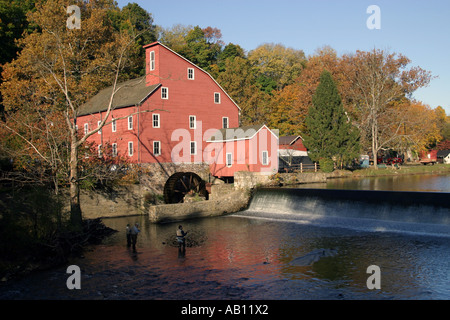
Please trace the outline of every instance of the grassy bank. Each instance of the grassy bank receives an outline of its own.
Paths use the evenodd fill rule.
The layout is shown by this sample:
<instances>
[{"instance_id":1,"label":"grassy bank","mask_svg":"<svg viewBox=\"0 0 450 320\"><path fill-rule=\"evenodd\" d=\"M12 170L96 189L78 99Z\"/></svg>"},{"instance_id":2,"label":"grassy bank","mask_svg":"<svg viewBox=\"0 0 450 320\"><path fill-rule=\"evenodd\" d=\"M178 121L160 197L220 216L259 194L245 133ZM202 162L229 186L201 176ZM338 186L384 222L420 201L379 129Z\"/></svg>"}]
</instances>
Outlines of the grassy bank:
<instances>
[{"instance_id":1,"label":"grassy bank","mask_svg":"<svg viewBox=\"0 0 450 320\"><path fill-rule=\"evenodd\" d=\"M351 175L345 175L351 177L374 177L378 176L399 175L422 174L441 174L450 173L450 164L421 165L411 165L407 164L399 167L400 168L393 168L389 166L386 168L373 169L373 168L362 169L353 171Z\"/></svg>"}]
</instances>

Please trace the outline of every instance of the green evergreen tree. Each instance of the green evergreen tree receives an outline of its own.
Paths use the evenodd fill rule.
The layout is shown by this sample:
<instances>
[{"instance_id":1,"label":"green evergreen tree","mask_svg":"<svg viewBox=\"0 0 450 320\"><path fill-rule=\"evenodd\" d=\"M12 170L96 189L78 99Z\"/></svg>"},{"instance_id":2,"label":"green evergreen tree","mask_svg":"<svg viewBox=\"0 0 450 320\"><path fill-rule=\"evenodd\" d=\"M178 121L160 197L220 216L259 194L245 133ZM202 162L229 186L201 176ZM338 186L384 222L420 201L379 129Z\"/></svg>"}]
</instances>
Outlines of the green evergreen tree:
<instances>
[{"instance_id":1,"label":"green evergreen tree","mask_svg":"<svg viewBox=\"0 0 450 320\"><path fill-rule=\"evenodd\" d=\"M304 144L308 148L310 158L314 161L318 161L328 159L332 159L338 167L346 163L357 157L359 150L359 135L357 130L353 126L344 109L340 95L331 74L327 71L324 71L321 76L319 85L312 99L313 104L310 108L305 121L307 129L307 133L304 137Z\"/></svg>"}]
</instances>

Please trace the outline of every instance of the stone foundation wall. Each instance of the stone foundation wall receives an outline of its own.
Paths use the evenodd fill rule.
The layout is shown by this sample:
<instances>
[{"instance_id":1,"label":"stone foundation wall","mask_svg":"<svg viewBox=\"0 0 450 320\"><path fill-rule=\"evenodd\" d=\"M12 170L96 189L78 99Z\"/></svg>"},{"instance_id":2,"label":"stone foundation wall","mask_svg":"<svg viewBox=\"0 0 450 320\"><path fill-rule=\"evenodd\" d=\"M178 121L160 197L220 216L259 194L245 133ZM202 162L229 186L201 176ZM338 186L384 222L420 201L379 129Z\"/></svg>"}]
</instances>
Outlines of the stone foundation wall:
<instances>
[{"instance_id":1,"label":"stone foundation wall","mask_svg":"<svg viewBox=\"0 0 450 320\"><path fill-rule=\"evenodd\" d=\"M132 216L144 214L144 207L143 198L141 195L141 185L129 185L125 186L116 187L113 189L102 191L97 190L93 191L82 191L80 194L80 201L83 214L83 218L88 219L111 217Z\"/></svg>"},{"instance_id":2,"label":"stone foundation wall","mask_svg":"<svg viewBox=\"0 0 450 320\"><path fill-rule=\"evenodd\" d=\"M234 180L234 187L237 189L245 189L243 190L251 189L258 186L270 185L272 182L270 178L272 176L267 174L256 172L239 171L235 173Z\"/></svg>"},{"instance_id":3,"label":"stone foundation wall","mask_svg":"<svg viewBox=\"0 0 450 320\"><path fill-rule=\"evenodd\" d=\"M247 208L251 197L250 192L242 192L242 190L235 190L223 196L213 196L216 200L201 201L192 203L174 204L154 206L150 207L148 211L150 223L166 223L191 219L210 217L220 216L241 211Z\"/></svg>"}]
</instances>

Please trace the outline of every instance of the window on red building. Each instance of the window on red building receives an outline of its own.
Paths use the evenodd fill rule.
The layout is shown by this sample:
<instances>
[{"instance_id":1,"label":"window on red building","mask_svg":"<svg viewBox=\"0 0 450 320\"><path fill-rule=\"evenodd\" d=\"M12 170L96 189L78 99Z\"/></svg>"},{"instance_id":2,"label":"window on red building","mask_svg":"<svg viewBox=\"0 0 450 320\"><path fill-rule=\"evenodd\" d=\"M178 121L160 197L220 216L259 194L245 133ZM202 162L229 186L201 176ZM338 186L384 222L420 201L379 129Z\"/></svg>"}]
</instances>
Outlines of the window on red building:
<instances>
[{"instance_id":1,"label":"window on red building","mask_svg":"<svg viewBox=\"0 0 450 320\"><path fill-rule=\"evenodd\" d=\"M221 102L220 97L220 93L216 93L218 92L214 93L214 103L216 104L220 104Z\"/></svg>"},{"instance_id":2,"label":"window on red building","mask_svg":"<svg viewBox=\"0 0 450 320\"><path fill-rule=\"evenodd\" d=\"M129 116L128 119L128 130L132 130L133 128L133 116Z\"/></svg>"},{"instance_id":3,"label":"window on red building","mask_svg":"<svg viewBox=\"0 0 450 320\"><path fill-rule=\"evenodd\" d=\"M227 167L231 167L233 163L232 159L233 157L232 153L226 153L226 165Z\"/></svg>"},{"instance_id":4,"label":"window on red building","mask_svg":"<svg viewBox=\"0 0 450 320\"><path fill-rule=\"evenodd\" d=\"M155 69L155 53L156 52L152 51L150 53L150 71L156 70Z\"/></svg>"},{"instance_id":5,"label":"window on red building","mask_svg":"<svg viewBox=\"0 0 450 320\"><path fill-rule=\"evenodd\" d=\"M117 156L117 143L113 143L112 146L112 156L115 157Z\"/></svg>"},{"instance_id":6,"label":"window on red building","mask_svg":"<svg viewBox=\"0 0 450 320\"><path fill-rule=\"evenodd\" d=\"M192 155L196 155L197 153L197 148L196 143L197 142L193 141L191 142L190 143L190 154Z\"/></svg>"},{"instance_id":7,"label":"window on red building","mask_svg":"<svg viewBox=\"0 0 450 320\"><path fill-rule=\"evenodd\" d=\"M160 128L160 115L158 114L153 114L153 128Z\"/></svg>"},{"instance_id":8,"label":"window on red building","mask_svg":"<svg viewBox=\"0 0 450 320\"><path fill-rule=\"evenodd\" d=\"M129 141L131 142L128 142L128 154L130 157L133 156L134 152L134 149L133 142Z\"/></svg>"},{"instance_id":9,"label":"window on red building","mask_svg":"<svg viewBox=\"0 0 450 320\"><path fill-rule=\"evenodd\" d=\"M169 95L168 91L169 91L167 87L162 87L161 90L161 99L169 99Z\"/></svg>"},{"instance_id":10,"label":"window on red building","mask_svg":"<svg viewBox=\"0 0 450 320\"><path fill-rule=\"evenodd\" d=\"M268 151L263 151L262 154L262 165L269 165L269 162Z\"/></svg>"},{"instance_id":11,"label":"window on red building","mask_svg":"<svg viewBox=\"0 0 450 320\"><path fill-rule=\"evenodd\" d=\"M222 128L229 128L229 118L227 117L223 117L222 120Z\"/></svg>"},{"instance_id":12,"label":"window on red building","mask_svg":"<svg viewBox=\"0 0 450 320\"><path fill-rule=\"evenodd\" d=\"M192 68L188 68L188 79L190 80L194 80L194 69Z\"/></svg>"},{"instance_id":13,"label":"window on red building","mask_svg":"<svg viewBox=\"0 0 450 320\"><path fill-rule=\"evenodd\" d=\"M156 157L157 156L161 155L161 145L160 141L154 141L153 144L153 153Z\"/></svg>"},{"instance_id":14,"label":"window on red building","mask_svg":"<svg viewBox=\"0 0 450 320\"><path fill-rule=\"evenodd\" d=\"M192 129L196 129L196 116L189 116L189 128Z\"/></svg>"}]
</instances>

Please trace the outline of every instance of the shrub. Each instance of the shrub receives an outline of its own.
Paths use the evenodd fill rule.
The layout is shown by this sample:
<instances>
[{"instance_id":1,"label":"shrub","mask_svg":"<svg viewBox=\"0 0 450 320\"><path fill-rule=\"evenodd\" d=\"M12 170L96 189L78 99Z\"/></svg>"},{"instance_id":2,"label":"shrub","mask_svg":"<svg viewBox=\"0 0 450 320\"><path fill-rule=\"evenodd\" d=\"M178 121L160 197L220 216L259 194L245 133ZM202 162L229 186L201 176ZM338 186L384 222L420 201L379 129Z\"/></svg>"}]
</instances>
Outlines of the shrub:
<instances>
[{"instance_id":1,"label":"shrub","mask_svg":"<svg viewBox=\"0 0 450 320\"><path fill-rule=\"evenodd\" d=\"M329 173L334 171L334 163L332 159L324 158L323 158L319 160L320 168L322 172Z\"/></svg>"}]
</instances>

